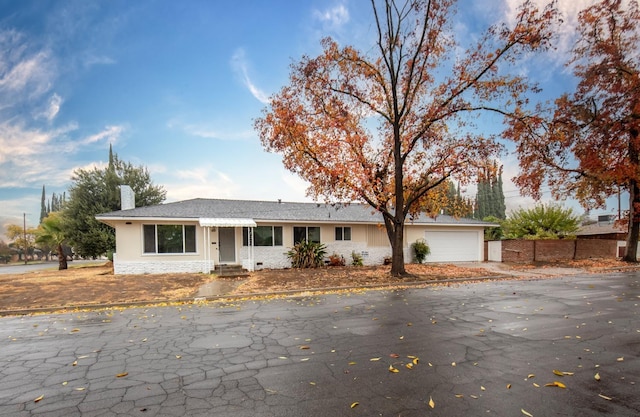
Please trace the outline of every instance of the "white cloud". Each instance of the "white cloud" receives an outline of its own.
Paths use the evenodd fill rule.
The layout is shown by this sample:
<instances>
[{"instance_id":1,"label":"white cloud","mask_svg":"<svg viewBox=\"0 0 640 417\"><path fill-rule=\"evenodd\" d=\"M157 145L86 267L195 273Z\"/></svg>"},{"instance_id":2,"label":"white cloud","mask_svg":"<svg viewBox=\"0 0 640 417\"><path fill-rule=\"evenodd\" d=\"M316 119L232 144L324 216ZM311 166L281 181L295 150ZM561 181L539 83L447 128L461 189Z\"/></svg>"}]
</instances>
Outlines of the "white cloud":
<instances>
[{"instance_id":1,"label":"white cloud","mask_svg":"<svg viewBox=\"0 0 640 417\"><path fill-rule=\"evenodd\" d=\"M102 55L86 54L83 59L83 64L85 68L91 67L95 65L112 65L116 63L114 59L108 56Z\"/></svg>"},{"instance_id":2,"label":"white cloud","mask_svg":"<svg viewBox=\"0 0 640 417\"><path fill-rule=\"evenodd\" d=\"M220 131L206 126L188 125L184 127L184 131L191 135L208 139L231 140L247 140L255 137L255 132L251 130L231 132L227 131Z\"/></svg>"},{"instance_id":3,"label":"white cloud","mask_svg":"<svg viewBox=\"0 0 640 417\"><path fill-rule=\"evenodd\" d=\"M225 173L215 170L210 167L196 167L189 170L178 170L171 174L171 181L163 183L167 192L167 201L177 201L196 198L233 198L237 195L238 185Z\"/></svg>"},{"instance_id":4,"label":"white cloud","mask_svg":"<svg viewBox=\"0 0 640 417\"><path fill-rule=\"evenodd\" d=\"M238 48L233 55L231 59L231 65L236 74L240 77L244 85L248 88L250 92L256 99L265 104L269 104L269 95L257 87L250 78L248 74L248 66L245 52L243 48Z\"/></svg>"},{"instance_id":5,"label":"white cloud","mask_svg":"<svg viewBox=\"0 0 640 417\"><path fill-rule=\"evenodd\" d=\"M575 40L576 28L578 24L578 15L580 11L596 3L598 0L560 0L557 5L562 22L557 29L558 40L557 38L555 55L563 60L569 52ZM505 0L505 7L504 14L509 25L515 23L519 5L523 2L520 0ZM549 2L548 0L533 0L533 2L539 9L543 9Z\"/></svg>"},{"instance_id":6,"label":"white cloud","mask_svg":"<svg viewBox=\"0 0 640 417\"><path fill-rule=\"evenodd\" d=\"M83 144L88 144L95 143L100 141L104 141L108 143L115 144L120 138L122 134L125 130L125 127L121 125L111 125L105 127L101 132L85 137L82 141Z\"/></svg>"},{"instance_id":7,"label":"white cloud","mask_svg":"<svg viewBox=\"0 0 640 417\"><path fill-rule=\"evenodd\" d=\"M18 105L26 101L35 99L43 95L51 88L53 81L57 77L54 61L48 48L34 49L27 38L21 33L14 30L0 30L0 92L5 103L11 103L9 107Z\"/></svg>"},{"instance_id":8,"label":"white cloud","mask_svg":"<svg viewBox=\"0 0 640 417\"><path fill-rule=\"evenodd\" d=\"M55 92L50 98L47 104L45 109L36 115L36 119L43 118L47 120L50 124L53 121L59 112L62 104L64 100Z\"/></svg>"},{"instance_id":9,"label":"white cloud","mask_svg":"<svg viewBox=\"0 0 640 417\"><path fill-rule=\"evenodd\" d=\"M334 29L338 29L345 24L349 22L350 18L349 12L345 6L340 4L325 10L317 10L317 9L313 11L313 17L320 21L324 24L329 28Z\"/></svg>"},{"instance_id":10,"label":"white cloud","mask_svg":"<svg viewBox=\"0 0 640 417\"><path fill-rule=\"evenodd\" d=\"M19 123L1 122L0 127L0 187L21 187L36 183L41 183L44 179L48 184L58 180L60 174L56 167L65 160L64 155L74 151L74 147L68 145L66 138L67 134L77 129L77 124L71 123L54 129L44 130L29 128Z\"/></svg>"}]
</instances>

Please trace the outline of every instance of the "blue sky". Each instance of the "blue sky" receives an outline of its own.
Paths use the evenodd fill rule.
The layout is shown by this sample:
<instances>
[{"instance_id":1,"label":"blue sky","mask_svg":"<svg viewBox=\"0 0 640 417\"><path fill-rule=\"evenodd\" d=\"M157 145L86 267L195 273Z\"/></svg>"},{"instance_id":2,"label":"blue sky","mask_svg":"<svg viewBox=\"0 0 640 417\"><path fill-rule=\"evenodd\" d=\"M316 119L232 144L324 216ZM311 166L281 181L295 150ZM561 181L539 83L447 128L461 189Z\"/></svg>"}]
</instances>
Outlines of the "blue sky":
<instances>
[{"instance_id":1,"label":"blue sky","mask_svg":"<svg viewBox=\"0 0 640 417\"><path fill-rule=\"evenodd\" d=\"M79 0L0 0L0 225L21 224L25 212L28 225L37 226L42 186L46 185L47 199L68 189L74 169L105 165L110 143L120 159L148 167L154 183L166 187L167 202L198 197L306 201L305 184L282 167L280 156L264 152L252 124L260 115L269 97L288 81L289 65L304 54L314 55L320 52L319 40L330 35L343 44L367 45L373 34L368 0L243 0L229 1L117 0L101 1ZM498 20L510 20L517 0L461 1L454 31L465 41ZM559 51L517 70L536 74L546 91L556 93L573 82L561 65L566 38L560 38ZM567 23L564 30L569 32L577 11L591 0L559 0ZM508 209L531 205L533 201L521 197L508 181L504 188ZM505 177L515 174L515 161L505 157Z\"/></svg>"}]
</instances>

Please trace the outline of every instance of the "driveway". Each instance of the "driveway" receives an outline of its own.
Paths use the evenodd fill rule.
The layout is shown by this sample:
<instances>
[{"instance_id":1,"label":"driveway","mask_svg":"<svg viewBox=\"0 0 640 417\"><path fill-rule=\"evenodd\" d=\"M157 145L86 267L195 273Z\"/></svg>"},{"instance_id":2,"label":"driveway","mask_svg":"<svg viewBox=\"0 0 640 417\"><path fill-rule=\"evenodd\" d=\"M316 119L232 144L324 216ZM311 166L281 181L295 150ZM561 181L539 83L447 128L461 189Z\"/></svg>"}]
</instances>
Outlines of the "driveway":
<instances>
[{"instance_id":1,"label":"driveway","mask_svg":"<svg viewBox=\"0 0 640 417\"><path fill-rule=\"evenodd\" d=\"M0 318L0 338L3 365L0 369L0 415L15 416L379 416L639 416L640 353L640 276L636 272L523 281L504 281L392 291L372 291L308 297L133 309L124 309L37 316Z\"/></svg>"}]
</instances>

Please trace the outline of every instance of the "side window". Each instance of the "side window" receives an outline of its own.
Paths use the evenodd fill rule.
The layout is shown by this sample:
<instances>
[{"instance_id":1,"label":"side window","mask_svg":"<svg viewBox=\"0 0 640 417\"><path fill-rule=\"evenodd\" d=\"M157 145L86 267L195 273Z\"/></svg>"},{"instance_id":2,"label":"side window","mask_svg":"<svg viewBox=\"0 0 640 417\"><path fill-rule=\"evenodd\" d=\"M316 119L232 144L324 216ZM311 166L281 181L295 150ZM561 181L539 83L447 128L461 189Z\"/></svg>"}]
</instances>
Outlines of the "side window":
<instances>
[{"instance_id":1,"label":"side window","mask_svg":"<svg viewBox=\"0 0 640 417\"><path fill-rule=\"evenodd\" d=\"M184 251L186 253L196 253L196 229L194 225L184 225L184 246L185 244Z\"/></svg>"},{"instance_id":2,"label":"side window","mask_svg":"<svg viewBox=\"0 0 640 417\"><path fill-rule=\"evenodd\" d=\"M338 241L350 241L351 239L351 227L336 227L335 230L335 240Z\"/></svg>"},{"instance_id":3,"label":"side window","mask_svg":"<svg viewBox=\"0 0 640 417\"><path fill-rule=\"evenodd\" d=\"M258 226L253 229L254 246L283 246L283 230L282 226ZM248 228L243 226L243 246L249 246L248 232Z\"/></svg>"},{"instance_id":4,"label":"side window","mask_svg":"<svg viewBox=\"0 0 640 417\"><path fill-rule=\"evenodd\" d=\"M320 236L320 227L310 227L294 226L293 230L294 244L298 243L304 240L315 243L321 243Z\"/></svg>"},{"instance_id":5,"label":"side window","mask_svg":"<svg viewBox=\"0 0 640 417\"><path fill-rule=\"evenodd\" d=\"M156 253L156 232L155 225L144 225L143 228L144 250L144 253Z\"/></svg>"},{"instance_id":6,"label":"side window","mask_svg":"<svg viewBox=\"0 0 640 417\"><path fill-rule=\"evenodd\" d=\"M274 231L274 246L283 246L283 227L281 226L275 226L273 227Z\"/></svg>"},{"instance_id":7,"label":"side window","mask_svg":"<svg viewBox=\"0 0 640 417\"><path fill-rule=\"evenodd\" d=\"M306 232L306 227L299 227L295 226L293 229L293 238L294 244L300 243L301 242L307 239Z\"/></svg>"},{"instance_id":8,"label":"side window","mask_svg":"<svg viewBox=\"0 0 640 417\"><path fill-rule=\"evenodd\" d=\"M308 233L307 237L308 241L315 243L320 243L320 227L308 227Z\"/></svg>"}]
</instances>

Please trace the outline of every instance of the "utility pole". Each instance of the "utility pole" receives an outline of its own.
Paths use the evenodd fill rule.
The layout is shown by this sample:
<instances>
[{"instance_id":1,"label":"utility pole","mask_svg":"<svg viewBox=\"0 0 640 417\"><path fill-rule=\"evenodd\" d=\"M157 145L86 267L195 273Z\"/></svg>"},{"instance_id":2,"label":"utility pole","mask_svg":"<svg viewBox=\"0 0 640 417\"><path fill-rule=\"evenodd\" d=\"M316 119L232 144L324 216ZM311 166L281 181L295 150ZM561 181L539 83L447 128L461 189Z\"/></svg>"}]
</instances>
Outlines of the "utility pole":
<instances>
[{"instance_id":1,"label":"utility pole","mask_svg":"<svg viewBox=\"0 0 640 417\"><path fill-rule=\"evenodd\" d=\"M26 213L23 213L23 229L24 249L24 264L27 265L27 255L28 245L26 235Z\"/></svg>"}]
</instances>

